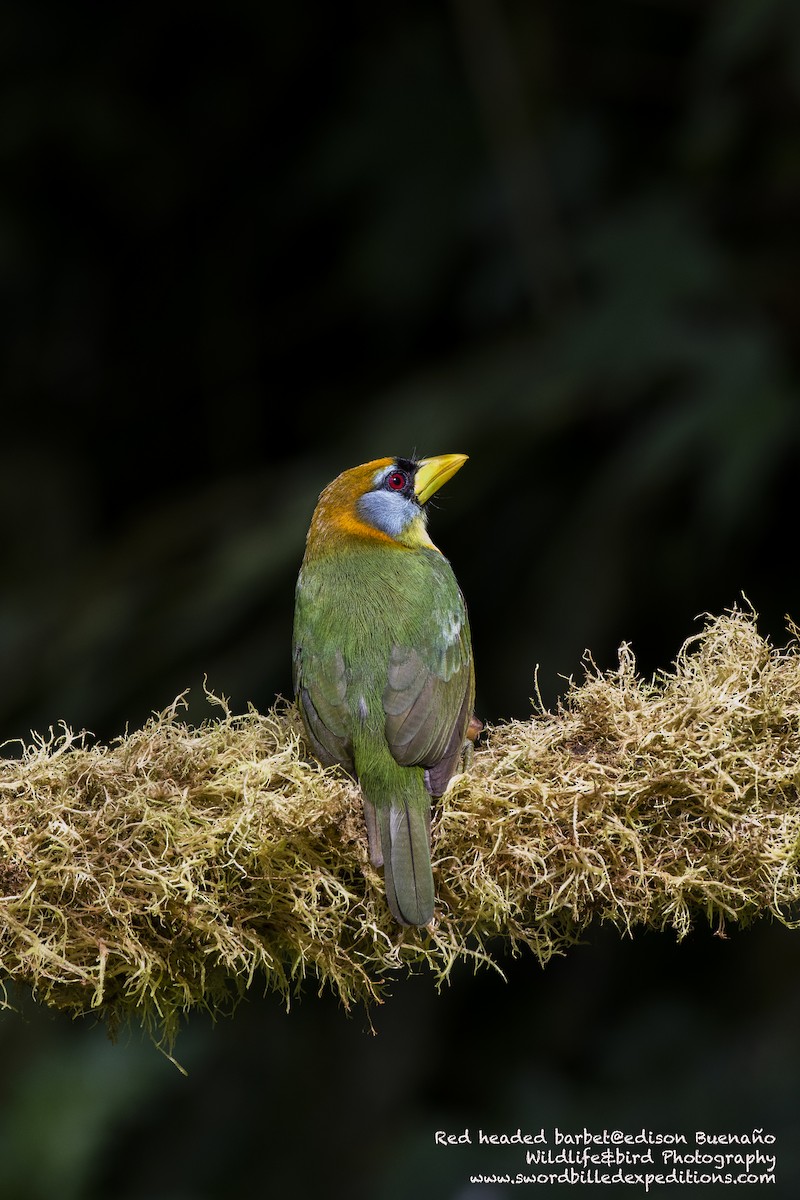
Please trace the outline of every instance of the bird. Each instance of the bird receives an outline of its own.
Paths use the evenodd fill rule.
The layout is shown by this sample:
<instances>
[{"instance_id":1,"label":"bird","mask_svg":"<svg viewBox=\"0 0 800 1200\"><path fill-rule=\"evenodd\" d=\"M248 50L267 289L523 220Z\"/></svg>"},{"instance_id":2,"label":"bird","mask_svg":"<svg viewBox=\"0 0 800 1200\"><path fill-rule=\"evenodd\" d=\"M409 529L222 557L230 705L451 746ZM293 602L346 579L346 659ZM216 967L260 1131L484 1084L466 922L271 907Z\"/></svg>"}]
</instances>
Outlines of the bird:
<instances>
[{"instance_id":1,"label":"bird","mask_svg":"<svg viewBox=\"0 0 800 1200\"><path fill-rule=\"evenodd\" d=\"M482 724L473 715L475 676L470 628L465 602L451 565L427 534L427 505L434 494L465 464L464 453L419 458L385 457L344 471L322 491L312 517L296 588L293 636L293 679L296 699L312 754L325 766L339 765L360 783L371 863L383 868L386 899L394 919L403 926L427 926L434 917L435 896L430 847L431 805L460 767L468 736L473 741Z\"/></svg>"}]
</instances>

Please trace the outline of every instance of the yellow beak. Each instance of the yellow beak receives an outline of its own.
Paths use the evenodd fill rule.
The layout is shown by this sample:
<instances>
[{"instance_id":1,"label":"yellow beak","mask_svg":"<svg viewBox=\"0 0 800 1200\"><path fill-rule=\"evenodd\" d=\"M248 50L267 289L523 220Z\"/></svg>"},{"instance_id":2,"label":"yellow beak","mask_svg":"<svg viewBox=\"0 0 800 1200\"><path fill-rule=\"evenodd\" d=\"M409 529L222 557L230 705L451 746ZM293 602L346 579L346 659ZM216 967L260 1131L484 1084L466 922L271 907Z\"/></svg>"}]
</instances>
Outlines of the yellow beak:
<instances>
[{"instance_id":1,"label":"yellow beak","mask_svg":"<svg viewBox=\"0 0 800 1200\"><path fill-rule=\"evenodd\" d=\"M467 459L468 455L460 454L446 454L420 460L415 477L414 485L416 498L420 504L426 503L435 492L458 471Z\"/></svg>"}]
</instances>

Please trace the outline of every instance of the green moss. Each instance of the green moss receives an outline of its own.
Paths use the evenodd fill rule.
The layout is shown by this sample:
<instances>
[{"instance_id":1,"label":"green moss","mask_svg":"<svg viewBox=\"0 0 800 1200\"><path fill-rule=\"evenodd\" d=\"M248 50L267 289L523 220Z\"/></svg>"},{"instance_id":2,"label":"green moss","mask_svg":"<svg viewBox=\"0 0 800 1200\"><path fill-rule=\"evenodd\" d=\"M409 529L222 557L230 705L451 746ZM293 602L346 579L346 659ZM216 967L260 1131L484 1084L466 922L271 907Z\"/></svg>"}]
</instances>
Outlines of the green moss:
<instances>
[{"instance_id":1,"label":"green moss","mask_svg":"<svg viewBox=\"0 0 800 1200\"><path fill-rule=\"evenodd\" d=\"M758 633L752 616L735 611L713 620L682 649L673 670L643 681L627 646L620 650L618 669L601 674L590 661L584 681L572 685L560 709L490 729L468 772L455 778L433 817L433 856L438 900L436 921L429 930L399 929L388 914L380 876L369 863L357 787L338 770L325 770L306 757L299 720L291 706L233 716L224 703L222 716L193 729L180 720L182 697L140 730L102 747L63 728L0 763L0 960L5 980L28 984L39 1001L76 1014L95 1011L113 1027L133 1017L166 1046L173 1042L183 1013L198 1007L226 1014L250 986L273 988L288 1002L307 980L332 990L346 1006L378 999L393 971L426 967L440 983L460 958L490 964L490 942L499 936L530 949L543 963L578 940L593 920L610 921L627 933L642 925L686 935L698 918L720 931L766 913L788 923L800 890L798 868L800 837L800 656L795 643L776 651Z\"/></svg>"}]
</instances>

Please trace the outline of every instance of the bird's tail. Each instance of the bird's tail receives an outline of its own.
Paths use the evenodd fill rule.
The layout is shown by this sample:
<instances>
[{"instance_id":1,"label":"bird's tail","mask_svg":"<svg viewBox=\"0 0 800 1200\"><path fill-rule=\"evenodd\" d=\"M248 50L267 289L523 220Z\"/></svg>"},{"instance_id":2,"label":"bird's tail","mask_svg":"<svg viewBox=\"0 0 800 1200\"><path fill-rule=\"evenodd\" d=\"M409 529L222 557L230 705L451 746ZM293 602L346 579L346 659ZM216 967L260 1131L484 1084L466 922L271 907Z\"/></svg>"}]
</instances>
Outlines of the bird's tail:
<instances>
[{"instance_id":1,"label":"bird's tail","mask_svg":"<svg viewBox=\"0 0 800 1200\"><path fill-rule=\"evenodd\" d=\"M403 925L426 926L433 918L435 896L430 853L430 797L425 789L421 769L416 779L416 768L402 768L403 776L402 783L389 789L390 797L376 795L377 789L364 787L365 779L360 779L364 796L364 807L372 861L377 866L383 865L387 901L394 918Z\"/></svg>"},{"instance_id":2,"label":"bird's tail","mask_svg":"<svg viewBox=\"0 0 800 1200\"><path fill-rule=\"evenodd\" d=\"M401 924L426 926L433 918L435 896L430 853L430 802L426 794L423 808L416 802L417 798L400 797L378 808L378 819L384 863L385 886L388 905L394 916Z\"/></svg>"}]
</instances>

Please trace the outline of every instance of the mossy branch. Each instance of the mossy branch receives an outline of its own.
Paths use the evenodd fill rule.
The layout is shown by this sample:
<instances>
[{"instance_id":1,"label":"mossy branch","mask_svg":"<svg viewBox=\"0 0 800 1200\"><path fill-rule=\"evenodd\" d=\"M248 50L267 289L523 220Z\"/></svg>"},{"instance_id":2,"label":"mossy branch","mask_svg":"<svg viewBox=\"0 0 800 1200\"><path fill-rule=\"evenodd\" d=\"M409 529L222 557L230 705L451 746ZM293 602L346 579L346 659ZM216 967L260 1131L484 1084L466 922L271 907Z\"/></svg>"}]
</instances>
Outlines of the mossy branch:
<instances>
[{"instance_id":1,"label":"mossy branch","mask_svg":"<svg viewBox=\"0 0 800 1200\"><path fill-rule=\"evenodd\" d=\"M103 747L65 729L24 747L21 757L0 762L0 963L5 980L28 984L39 1000L75 1014L94 1011L113 1025L132 1016L169 1045L184 1013L194 1007L226 1012L254 982L290 997L308 976L337 993L345 1005L378 998L392 971L426 964L441 981L460 958L489 962L493 937L530 948L542 963L575 942L597 918L630 933L637 926L674 930L682 938L699 916L718 929L768 913L788 923L800 890L800 653L795 641L778 651L758 634L753 616L735 611L713 620L683 647L673 670L647 682L637 675L633 654L623 645L617 670L601 674L589 659L584 682L572 685L560 709L489 729L469 772L455 778L433 817L433 855L438 901L436 921L427 930L399 929L388 914L380 876L369 864L357 787L338 770L325 770L305 757L299 721L291 705L233 716L224 703L222 716L193 729L180 720L181 698L141 729Z\"/></svg>"}]
</instances>

